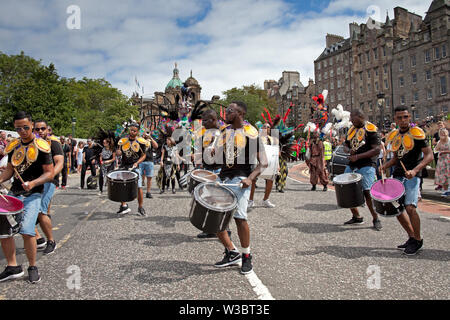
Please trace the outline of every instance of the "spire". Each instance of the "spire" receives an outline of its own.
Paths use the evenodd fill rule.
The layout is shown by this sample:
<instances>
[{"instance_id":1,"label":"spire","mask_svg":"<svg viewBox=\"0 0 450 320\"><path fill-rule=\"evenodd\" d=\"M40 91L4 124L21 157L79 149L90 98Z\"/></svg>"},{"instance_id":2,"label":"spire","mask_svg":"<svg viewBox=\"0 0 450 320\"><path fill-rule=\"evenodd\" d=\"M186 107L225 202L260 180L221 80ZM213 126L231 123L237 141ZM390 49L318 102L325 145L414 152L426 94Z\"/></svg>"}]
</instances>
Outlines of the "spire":
<instances>
[{"instance_id":1,"label":"spire","mask_svg":"<svg viewBox=\"0 0 450 320\"><path fill-rule=\"evenodd\" d=\"M392 27L391 21L388 14L388 11L386 11L386 16L385 27Z\"/></svg>"}]
</instances>

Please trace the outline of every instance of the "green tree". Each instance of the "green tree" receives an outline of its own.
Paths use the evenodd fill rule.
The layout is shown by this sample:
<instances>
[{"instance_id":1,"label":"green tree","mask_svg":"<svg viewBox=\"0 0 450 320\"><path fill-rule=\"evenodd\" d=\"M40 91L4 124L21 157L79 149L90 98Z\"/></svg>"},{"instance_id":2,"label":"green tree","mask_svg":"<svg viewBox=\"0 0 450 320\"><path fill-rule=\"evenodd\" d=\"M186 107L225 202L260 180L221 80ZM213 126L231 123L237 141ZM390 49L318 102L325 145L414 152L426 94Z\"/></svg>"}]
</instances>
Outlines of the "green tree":
<instances>
[{"instance_id":1,"label":"green tree","mask_svg":"<svg viewBox=\"0 0 450 320\"><path fill-rule=\"evenodd\" d=\"M264 108L268 110L273 117L276 115L277 105L276 101L268 97L266 90L265 90L254 84L250 85L245 85L241 88L233 88L223 92L226 97L218 102L227 107L232 101L243 101L247 106L247 111L246 120L254 125L258 121L263 121L265 120L261 117L261 113L264 113L267 118ZM217 112L221 107L216 107Z\"/></svg>"}]
</instances>

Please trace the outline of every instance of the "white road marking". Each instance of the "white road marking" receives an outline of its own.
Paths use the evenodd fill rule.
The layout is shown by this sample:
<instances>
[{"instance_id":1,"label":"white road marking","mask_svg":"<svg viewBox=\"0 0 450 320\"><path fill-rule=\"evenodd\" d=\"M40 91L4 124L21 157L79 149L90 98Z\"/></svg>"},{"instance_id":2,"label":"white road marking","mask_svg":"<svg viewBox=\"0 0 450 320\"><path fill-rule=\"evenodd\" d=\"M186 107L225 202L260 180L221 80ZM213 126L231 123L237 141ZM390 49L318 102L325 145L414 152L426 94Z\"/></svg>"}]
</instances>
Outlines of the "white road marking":
<instances>
[{"instance_id":1,"label":"white road marking","mask_svg":"<svg viewBox=\"0 0 450 320\"><path fill-rule=\"evenodd\" d=\"M252 287L254 292L256 293L259 300L275 300L266 286L263 284L254 271L250 273L245 275L247 279Z\"/></svg>"}]
</instances>

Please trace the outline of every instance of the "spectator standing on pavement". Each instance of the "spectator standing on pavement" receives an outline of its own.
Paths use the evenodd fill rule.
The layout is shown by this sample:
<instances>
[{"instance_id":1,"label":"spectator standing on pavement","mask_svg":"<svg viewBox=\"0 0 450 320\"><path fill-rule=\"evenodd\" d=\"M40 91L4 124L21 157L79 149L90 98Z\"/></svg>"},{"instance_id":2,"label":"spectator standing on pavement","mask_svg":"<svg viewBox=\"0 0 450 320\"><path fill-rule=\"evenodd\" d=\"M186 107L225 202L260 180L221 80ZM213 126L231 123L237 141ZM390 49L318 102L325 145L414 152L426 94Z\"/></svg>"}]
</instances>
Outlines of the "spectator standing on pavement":
<instances>
[{"instance_id":1,"label":"spectator standing on pavement","mask_svg":"<svg viewBox=\"0 0 450 320\"><path fill-rule=\"evenodd\" d=\"M77 156L78 154L77 141L73 138L71 134L69 134L68 137L69 141L68 144L70 148L71 158L71 165L70 169L71 173L79 172L81 171L77 170Z\"/></svg>"},{"instance_id":2,"label":"spectator standing on pavement","mask_svg":"<svg viewBox=\"0 0 450 320\"><path fill-rule=\"evenodd\" d=\"M80 173L81 173L83 161L83 154L84 146L84 142L80 141L79 142L77 148L77 154L76 158L77 166L77 172Z\"/></svg>"},{"instance_id":3,"label":"spectator standing on pavement","mask_svg":"<svg viewBox=\"0 0 450 320\"><path fill-rule=\"evenodd\" d=\"M434 150L439 153L438 157L438 161L436 166L435 177L435 184L443 186L443 191L442 195L447 197L450 193L448 188L450 183L450 142L448 130L442 127L439 131L439 140Z\"/></svg>"},{"instance_id":4,"label":"spectator standing on pavement","mask_svg":"<svg viewBox=\"0 0 450 320\"><path fill-rule=\"evenodd\" d=\"M71 166L71 156L70 147L68 144L68 139L66 140L64 136L60 136L60 143L61 143L64 155L64 163L63 168L61 172L61 187L64 191L66 189L67 183L68 172ZM59 174L57 177L58 182L57 185L59 185Z\"/></svg>"},{"instance_id":5,"label":"spectator standing on pavement","mask_svg":"<svg viewBox=\"0 0 450 320\"><path fill-rule=\"evenodd\" d=\"M154 160L153 153L157 150L158 146L157 142L152 138L150 132L146 131L142 137L150 142L150 146L146 150L146 157L144 161L140 163L139 168L141 172L142 179L147 178L146 189L147 187L146 194L146 198L152 198L151 191L151 186L152 178L154 175Z\"/></svg>"},{"instance_id":6,"label":"spectator standing on pavement","mask_svg":"<svg viewBox=\"0 0 450 320\"><path fill-rule=\"evenodd\" d=\"M323 142L324 148L324 159L326 163L326 168L328 171L329 173L329 164L331 160L332 156L332 145L330 142L328 137L326 137Z\"/></svg>"},{"instance_id":7,"label":"spectator standing on pavement","mask_svg":"<svg viewBox=\"0 0 450 320\"><path fill-rule=\"evenodd\" d=\"M91 174L94 178L96 175L95 161L96 161L93 147L94 147L92 139L88 139L87 141L87 145L83 150L83 156L81 174L80 188L84 190L85 179L85 175L88 167L90 168Z\"/></svg>"},{"instance_id":8,"label":"spectator standing on pavement","mask_svg":"<svg viewBox=\"0 0 450 320\"><path fill-rule=\"evenodd\" d=\"M436 166L437 166L439 156L439 152L436 149L436 147L440 139L440 137L439 133L440 129L445 128L444 123L441 121L440 121L436 124L438 124L438 129L436 133L434 134L432 142L432 145L434 149L434 158ZM442 185L439 185L439 183L435 189L436 190L440 190L442 189ZM446 191L445 189L444 192Z\"/></svg>"}]
</instances>

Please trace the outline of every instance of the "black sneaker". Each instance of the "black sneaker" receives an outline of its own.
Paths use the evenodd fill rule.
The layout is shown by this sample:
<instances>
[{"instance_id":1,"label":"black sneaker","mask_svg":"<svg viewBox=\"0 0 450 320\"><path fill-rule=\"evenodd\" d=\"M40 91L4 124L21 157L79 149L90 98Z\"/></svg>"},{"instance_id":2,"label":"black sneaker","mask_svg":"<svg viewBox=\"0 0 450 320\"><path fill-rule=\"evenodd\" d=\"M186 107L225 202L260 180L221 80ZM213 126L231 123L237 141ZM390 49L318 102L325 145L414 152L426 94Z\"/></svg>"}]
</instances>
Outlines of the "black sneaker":
<instances>
[{"instance_id":1,"label":"black sneaker","mask_svg":"<svg viewBox=\"0 0 450 320\"><path fill-rule=\"evenodd\" d=\"M42 237L43 238L40 238L36 240L37 244L37 248L38 250L41 249L45 248L46 244L47 244L46 239Z\"/></svg>"},{"instance_id":2,"label":"black sneaker","mask_svg":"<svg viewBox=\"0 0 450 320\"><path fill-rule=\"evenodd\" d=\"M147 192L146 194L146 198L153 198L150 192Z\"/></svg>"},{"instance_id":3,"label":"black sneaker","mask_svg":"<svg viewBox=\"0 0 450 320\"><path fill-rule=\"evenodd\" d=\"M327 191L328 190L326 184L323 189L323 191Z\"/></svg>"},{"instance_id":4,"label":"black sneaker","mask_svg":"<svg viewBox=\"0 0 450 320\"><path fill-rule=\"evenodd\" d=\"M176 190L174 189L172 189L172 194L176 194Z\"/></svg>"},{"instance_id":5,"label":"black sneaker","mask_svg":"<svg viewBox=\"0 0 450 320\"><path fill-rule=\"evenodd\" d=\"M246 274L250 273L253 269L252 262L251 263L252 257L252 255L250 254L243 254L242 257L242 263L241 270L241 274Z\"/></svg>"},{"instance_id":6,"label":"black sneaker","mask_svg":"<svg viewBox=\"0 0 450 320\"><path fill-rule=\"evenodd\" d=\"M160 193L160 194L164 194L165 192L165 190L161 190Z\"/></svg>"},{"instance_id":7,"label":"black sneaker","mask_svg":"<svg viewBox=\"0 0 450 320\"><path fill-rule=\"evenodd\" d=\"M12 279L16 279L22 277L24 274L24 270L23 272L22 266L7 266L4 271L0 274L0 282L1 282Z\"/></svg>"},{"instance_id":8,"label":"black sneaker","mask_svg":"<svg viewBox=\"0 0 450 320\"><path fill-rule=\"evenodd\" d=\"M56 248L56 242L54 241L49 240L48 242L47 240L47 245L43 253L45 255L50 254L54 252Z\"/></svg>"},{"instance_id":9,"label":"black sneaker","mask_svg":"<svg viewBox=\"0 0 450 320\"><path fill-rule=\"evenodd\" d=\"M373 220L373 227L378 231L379 231L383 228L382 227L381 223L379 219L375 219L377 220Z\"/></svg>"},{"instance_id":10,"label":"black sneaker","mask_svg":"<svg viewBox=\"0 0 450 320\"><path fill-rule=\"evenodd\" d=\"M344 225L361 224L365 223L363 222L363 218L358 218L352 217L350 220L345 222Z\"/></svg>"},{"instance_id":11,"label":"black sneaker","mask_svg":"<svg viewBox=\"0 0 450 320\"><path fill-rule=\"evenodd\" d=\"M234 265L239 265L242 261L240 253L236 251L230 251L226 248L225 247L224 258L223 257L222 261L218 262L214 265L215 267L220 268L229 266Z\"/></svg>"},{"instance_id":12,"label":"black sneaker","mask_svg":"<svg viewBox=\"0 0 450 320\"><path fill-rule=\"evenodd\" d=\"M30 266L28 269L28 281L33 284L38 282L42 279L41 278L39 274L38 269L36 266Z\"/></svg>"},{"instance_id":13,"label":"black sneaker","mask_svg":"<svg viewBox=\"0 0 450 320\"><path fill-rule=\"evenodd\" d=\"M117 214L125 214L131 212L131 209L127 206L122 206L121 204L119 211L118 210Z\"/></svg>"},{"instance_id":14,"label":"black sneaker","mask_svg":"<svg viewBox=\"0 0 450 320\"><path fill-rule=\"evenodd\" d=\"M412 240L407 246L404 251L405 254L408 255L414 255L422 248L423 244L423 239L419 241L413 238Z\"/></svg>"},{"instance_id":15,"label":"black sneaker","mask_svg":"<svg viewBox=\"0 0 450 320\"><path fill-rule=\"evenodd\" d=\"M311 189L311 191L316 191L316 185L313 185Z\"/></svg>"},{"instance_id":16,"label":"black sneaker","mask_svg":"<svg viewBox=\"0 0 450 320\"><path fill-rule=\"evenodd\" d=\"M217 238L217 235L215 234L210 234L203 232L199 234L198 233L197 238L203 239L208 238Z\"/></svg>"},{"instance_id":17,"label":"black sneaker","mask_svg":"<svg viewBox=\"0 0 450 320\"><path fill-rule=\"evenodd\" d=\"M402 251L406 249L406 248L412 241L413 240L415 239L411 237L403 244L398 246L397 245L397 249L402 250Z\"/></svg>"},{"instance_id":18,"label":"black sneaker","mask_svg":"<svg viewBox=\"0 0 450 320\"><path fill-rule=\"evenodd\" d=\"M138 209L138 213L142 216L146 216L146 213L144 208L143 207L139 207Z\"/></svg>"}]
</instances>

